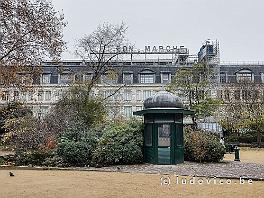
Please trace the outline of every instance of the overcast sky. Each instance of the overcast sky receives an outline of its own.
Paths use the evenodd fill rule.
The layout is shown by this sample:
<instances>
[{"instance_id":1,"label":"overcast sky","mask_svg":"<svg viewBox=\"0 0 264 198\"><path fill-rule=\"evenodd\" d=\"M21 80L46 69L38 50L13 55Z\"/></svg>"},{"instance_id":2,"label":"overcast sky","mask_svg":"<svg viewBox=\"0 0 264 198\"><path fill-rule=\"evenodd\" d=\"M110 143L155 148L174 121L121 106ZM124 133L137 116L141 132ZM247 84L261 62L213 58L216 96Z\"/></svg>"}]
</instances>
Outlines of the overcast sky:
<instances>
[{"instance_id":1,"label":"overcast sky","mask_svg":"<svg viewBox=\"0 0 264 198\"><path fill-rule=\"evenodd\" d=\"M196 54L203 43L206 39L219 40L220 44L221 61L264 61L264 0L52 0L56 10L63 11L66 20L68 24L64 32L65 39L68 43L68 52L73 51L76 40L95 30L98 24L105 22L116 24L123 22L127 23L128 29L127 36L130 42L134 44L137 48L144 49L144 45L163 45L178 46L183 45L190 49L190 54ZM76 58L69 52L63 54L63 59L71 59Z\"/></svg>"}]
</instances>

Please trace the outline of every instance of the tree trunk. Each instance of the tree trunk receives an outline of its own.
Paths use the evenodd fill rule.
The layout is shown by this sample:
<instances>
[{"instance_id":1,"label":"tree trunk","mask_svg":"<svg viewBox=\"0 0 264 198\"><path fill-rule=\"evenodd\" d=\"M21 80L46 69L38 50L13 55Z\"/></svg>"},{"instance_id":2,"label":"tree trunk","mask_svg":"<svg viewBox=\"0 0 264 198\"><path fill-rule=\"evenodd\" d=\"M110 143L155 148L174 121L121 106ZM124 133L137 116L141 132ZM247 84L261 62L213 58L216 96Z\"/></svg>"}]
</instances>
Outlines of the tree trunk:
<instances>
[{"instance_id":1,"label":"tree trunk","mask_svg":"<svg viewBox=\"0 0 264 198\"><path fill-rule=\"evenodd\" d=\"M260 149L261 145L261 141L262 137L261 138L262 135L260 131L257 131L257 144Z\"/></svg>"}]
</instances>

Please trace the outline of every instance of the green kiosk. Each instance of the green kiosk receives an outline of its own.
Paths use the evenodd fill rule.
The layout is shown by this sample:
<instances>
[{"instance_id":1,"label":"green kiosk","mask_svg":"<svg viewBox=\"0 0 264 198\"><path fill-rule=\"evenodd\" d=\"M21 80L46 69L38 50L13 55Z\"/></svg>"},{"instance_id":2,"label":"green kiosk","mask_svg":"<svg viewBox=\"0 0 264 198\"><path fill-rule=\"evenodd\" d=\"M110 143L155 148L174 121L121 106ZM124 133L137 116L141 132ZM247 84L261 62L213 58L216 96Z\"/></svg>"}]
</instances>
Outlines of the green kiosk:
<instances>
[{"instance_id":1,"label":"green kiosk","mask_svg":"<svg viewBox=\"0 0 264 198\"><path fill-rule=\"evenodd\" d=\"M183 119L184 115L191 115L195 113L194 112L183 108L183 104L180 98L175 96L171 93L164 91L160 91L155 95L149 98L144 101L144 110L134 112L133 114L136 115L144 116L144 123L145 127L144 132L144 160L146 163L159 164L176 164L184 162L184 152L183 129Z\"/></svg>"}]
</instances>

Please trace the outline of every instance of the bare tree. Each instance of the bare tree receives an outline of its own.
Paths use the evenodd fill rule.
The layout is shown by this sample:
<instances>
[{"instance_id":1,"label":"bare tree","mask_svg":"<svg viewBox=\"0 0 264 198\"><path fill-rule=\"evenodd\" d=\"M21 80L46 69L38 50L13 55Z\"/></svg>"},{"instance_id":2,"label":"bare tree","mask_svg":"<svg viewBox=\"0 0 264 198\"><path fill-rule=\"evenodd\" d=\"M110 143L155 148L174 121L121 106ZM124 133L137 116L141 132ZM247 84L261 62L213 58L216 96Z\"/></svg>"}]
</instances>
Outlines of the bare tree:
<instances>
[{"instance_id":1,"label":"bare tree","mask_svg":"<svg viewBox=\"0 0 264 198\"><path fill-rule=\"evenodd\" d=\"M17 73L32 73L32 66L39 66L43 58L51 58L58 59L64 47L62 29L65 25L65 23L62 15L55 11L50 1L46 0L0 0L0 64L2 85L6 79L8 83L15 83L9 78L15 78Z\"/></svg>"},{"instance_id":2,"label":"bare tree","mask_svg":"<svg viewBox=\"0 0 264 198\"><path fill-rule=\"evenodd\" d=\"M79 40L77 44L76 54L82 59L88 71L92 71L92 76L88 82L87 80L88 88L89 92L91 92L92 88L97 84L101 77L105 75L111 80L115 80L118 76L120 70L114 69L113 62L117 63L121 58L121 54L120 49L126 42L125 36L127 28L125 24L123 23L119 25L115 25L107 23L98 26L95 31ZM110 97L119 91L123 87L119 87L114 93L106 97Z\"/></svg>"},{"instance_id":3,"label":"bare tree","mask_svg":"<svg viewBox=\"0 0 264 198\"><path fill-rule=\"evenodd\" d=\"M257 141L260 145L262 135L264 131L264 101L262 97L260 90L263 90L263 85L249 81L240 81L242 82L227 85L223 87L222 93L225 103L222 109L222 125L232 133L239 135L241 129L249 129L253 132L255 132L257 136Z\"/></svg>"}]
</instances>

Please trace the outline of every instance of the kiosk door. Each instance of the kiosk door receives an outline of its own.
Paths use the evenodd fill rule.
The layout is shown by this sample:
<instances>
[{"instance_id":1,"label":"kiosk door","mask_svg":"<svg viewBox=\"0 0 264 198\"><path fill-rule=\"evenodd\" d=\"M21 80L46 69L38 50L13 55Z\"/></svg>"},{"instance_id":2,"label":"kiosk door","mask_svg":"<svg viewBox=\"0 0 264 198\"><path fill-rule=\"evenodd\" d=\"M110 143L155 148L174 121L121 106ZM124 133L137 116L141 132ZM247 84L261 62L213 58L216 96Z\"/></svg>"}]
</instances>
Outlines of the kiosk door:
<instances>
[{"instance_id":1,"label":"kiosk door","mask_svg":"<svg viewBox=\"0 0 264 198\"><path fill-rule=\"evenodd\" d=\"M155 125L157 126L158 143L157 141L158 149L158 153L157 151L158 157L158 164L171 164L171 156L172 140L172 124L167 124L159 124Z\"/></svg>"}]
</instances>

